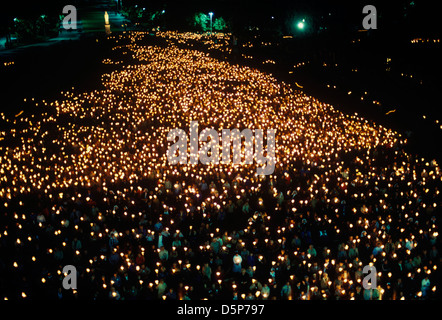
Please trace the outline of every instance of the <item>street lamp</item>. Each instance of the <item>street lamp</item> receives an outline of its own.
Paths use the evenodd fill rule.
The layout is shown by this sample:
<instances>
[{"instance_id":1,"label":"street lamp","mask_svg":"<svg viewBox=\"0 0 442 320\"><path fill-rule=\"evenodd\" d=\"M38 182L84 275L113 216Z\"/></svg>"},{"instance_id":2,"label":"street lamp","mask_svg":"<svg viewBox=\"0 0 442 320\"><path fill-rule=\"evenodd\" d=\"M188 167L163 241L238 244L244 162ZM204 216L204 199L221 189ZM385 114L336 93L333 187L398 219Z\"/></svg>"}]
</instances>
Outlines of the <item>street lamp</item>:
<instances>
[{"instance_id":1,"label":"street lamp","mask_svg":"<svg viewBox=\"0 0 442 320\"><path fill-rule=\"evenodd\" d=\"M210 33L212 36L212 20L213 12L209 12L210 20Z\"/></svg>"},{"instance_id":2,"label":"street lamp","mask_svg":"<svg viewBox=\"0 0 442 320\"><path fill-rule=\"evenodd\" d=\"M46 20L46 16L47 15L43 14L40 16L43 22L43 35L46 36L46 23L45 18Z\"/></svg>"},{"instance_id":3,"label":"street lamp","mask_svg":"<svg viewBox=\"0 0 442 320\"><path fill-rule=\"evenodd\" d=\"M305 26L305 19L302 19L302 21L299 21L297 25L297 28L301 30L303 30Z\"/></svg>"}]
</instances>

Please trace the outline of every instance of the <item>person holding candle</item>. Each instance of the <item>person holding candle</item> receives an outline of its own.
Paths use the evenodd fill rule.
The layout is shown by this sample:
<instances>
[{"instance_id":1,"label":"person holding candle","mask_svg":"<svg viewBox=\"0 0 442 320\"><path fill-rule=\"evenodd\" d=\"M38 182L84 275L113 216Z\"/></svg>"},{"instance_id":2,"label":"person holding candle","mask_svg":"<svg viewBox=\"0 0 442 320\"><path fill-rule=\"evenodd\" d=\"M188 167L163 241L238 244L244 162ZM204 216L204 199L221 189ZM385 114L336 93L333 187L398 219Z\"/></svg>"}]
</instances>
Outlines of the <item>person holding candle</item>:
<instances>
[{"instance_id":1,"label":"person holding candle","mask_svg":"<svg viewBox=\"0 0 442 320\"><path fill-rule=\"evenodd\" d=\"M237 252L233 257L233 265L232 272L235 273L240 273L242 268L242 257Z\"/></svg>"}]
</instances>

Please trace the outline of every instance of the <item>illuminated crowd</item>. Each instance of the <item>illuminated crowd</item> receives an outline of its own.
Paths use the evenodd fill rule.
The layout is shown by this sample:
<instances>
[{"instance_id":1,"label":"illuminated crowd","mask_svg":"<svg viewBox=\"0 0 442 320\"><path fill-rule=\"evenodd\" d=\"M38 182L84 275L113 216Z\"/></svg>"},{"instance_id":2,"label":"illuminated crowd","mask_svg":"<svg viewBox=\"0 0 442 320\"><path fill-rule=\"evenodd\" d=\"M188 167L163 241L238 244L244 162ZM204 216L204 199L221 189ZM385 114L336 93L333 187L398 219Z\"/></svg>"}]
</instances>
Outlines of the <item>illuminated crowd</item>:
<instances>
[{"instance_id":1,"label":"illuminated crowd","mask_svg":"<svg viewBox=\"0 0 442 320\"><path fill-rule=\"evenodd\" d=\"M439 293L440 247L438 235L442 176L438 162L409 154L405 151L406 141L400 134L356 115L347 115L260 71L213 58L206 52L178 47L175 41L211 41L191 34L168 33L158 36L172 40L165 45L146 45L144 32L133 32L110 37L115 43L114 56L103 60L103 64L118 64L113 72L102 75L104 89L81 93L63 92L64 99L39 102L34 113L25 112L9 117L2 114L0 136L0 292L2 299L63 298L94 299L237 299L241 300L302 299L366 299L432 299ZM200 130L210 126L218 130L235 128L276 129L276 169L270 176L256 176L256 164L170 165L167 161L167 133L175 127L188 131L190 121L199 121ZM78 273L78 290L62 290L63 266L75 265ZM377 289L362 289L364 265L374 265L377 271Z\"/></svg>"}]
</instances>

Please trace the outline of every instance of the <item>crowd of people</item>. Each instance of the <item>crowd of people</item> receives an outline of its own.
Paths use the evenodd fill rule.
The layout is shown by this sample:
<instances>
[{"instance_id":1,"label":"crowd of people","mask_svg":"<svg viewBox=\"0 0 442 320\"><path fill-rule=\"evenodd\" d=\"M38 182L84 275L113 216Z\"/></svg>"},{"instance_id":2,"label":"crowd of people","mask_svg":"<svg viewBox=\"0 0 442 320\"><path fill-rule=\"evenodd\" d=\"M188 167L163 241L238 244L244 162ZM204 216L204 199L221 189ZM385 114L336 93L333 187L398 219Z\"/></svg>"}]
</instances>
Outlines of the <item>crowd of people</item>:
<instances>
[{"instance_id":1,"label":"crowd of people","mask_svg":"<svg viewBox=\"0 0 442 320\"><path fill-rule=\"evenodd\" d=\"M0 291L3 299L134 299L323 300L433 299L440 294L440 244L438 236L442 177L438 163L407 153L405 139L398 133L355 115L347 115L260 71L211 58L208 53L180 47L171 42L166 45L151 45L143 32L134 32L109 37L116 45L106 64L113 60L119 67L102 77L105 89L82 93L65 92L62 101L40 101L41 113L2 119L6 131L1 132L0 195L2 211L0 229ZM277 147L275 172L267 176L256 176L256 164L170 165L167 161L167 132L174 128L187 128L192 120L198 120L201 128L270 128L276 130ZM78 273L77 290L65 290L62 286L65 265L74 265ZM365 289L362 285L366 265L375 266L377 274L376 288Z\"/></svg>"}]
</instances>

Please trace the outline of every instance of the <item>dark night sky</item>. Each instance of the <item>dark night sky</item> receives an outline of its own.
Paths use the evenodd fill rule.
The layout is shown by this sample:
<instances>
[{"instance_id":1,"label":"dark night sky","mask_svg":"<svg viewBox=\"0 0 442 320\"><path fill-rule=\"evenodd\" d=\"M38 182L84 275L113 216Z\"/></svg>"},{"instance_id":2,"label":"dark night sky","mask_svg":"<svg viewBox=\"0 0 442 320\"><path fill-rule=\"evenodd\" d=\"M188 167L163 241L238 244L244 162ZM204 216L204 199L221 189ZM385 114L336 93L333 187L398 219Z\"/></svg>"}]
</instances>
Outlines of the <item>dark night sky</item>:
<instances>
[{"instance_id":1,"label":"dark night sky","mask_svg":"<svg viewBox=\"0 0 442 320\"><path fill-rule=\"evenodd\" d=\"M399 0L387 1L373 0L367 1L358 0L354 1L306 0L216 0L212 1L204 0L161 0L157 1L137 0L122 0L125 5L132 3L144 6L149 10L166 9L169 25L178 28L188 25L187 20L196 12L205 12L214 11L216 16L221 16L240 29L249 25L265 27L272 23L278 26L285 26L290 17L299 14L307 15L314 21L316 26L327 26L329 30L335 30L345 33L361 26L363 16L362 11L363 6L367 4L375 5L378 11L378 27L390 32L403 33L415 35L423 33L427 35L432 35L440 32L438 11L434 7L434 2L418 0ZM0 19L2 28L16 16L23 17L45 14L52 15L57 15L65 4L71 4L80 6L85 3L91 3L95 1L77 0L19 0L3 2L0 12ZM271 16L275 17L274 22L270 21Z\"/></svg>"}]
</instances>

